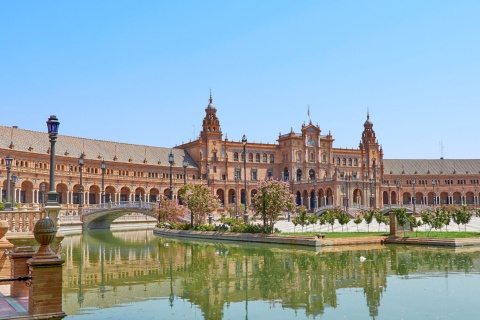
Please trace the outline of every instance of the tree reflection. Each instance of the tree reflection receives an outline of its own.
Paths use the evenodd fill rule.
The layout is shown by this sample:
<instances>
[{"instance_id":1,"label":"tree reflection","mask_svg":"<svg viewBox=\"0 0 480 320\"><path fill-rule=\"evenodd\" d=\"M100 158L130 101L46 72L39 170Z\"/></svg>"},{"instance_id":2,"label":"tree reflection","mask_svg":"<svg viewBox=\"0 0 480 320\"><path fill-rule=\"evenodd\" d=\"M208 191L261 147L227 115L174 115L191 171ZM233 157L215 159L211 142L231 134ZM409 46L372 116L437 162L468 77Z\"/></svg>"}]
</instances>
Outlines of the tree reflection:
<instances>
[{"instance_id":1,"label":"tree reflection","mask_svg":"<svg viewBox=\"0 0 480 320\"><path fill-rule=\"evenodd\" d=\"M92 288L102 287L101 296L115 293L115 300L104 298L104 303L116 303L119 298L117 288L131 286L133 293L135 284L142 284L146 291L151 290L150 284L159 284L151 288L159 288L153 295L166 297L173 308L175 299L182 299L199 308L206 319L223 319L226 311L233 303L240 303L244 305L246 320L251 300L269 302L271 306L291 309L308 317L316 318L324 314L326 308L338 308L337 294L340 289L362 289L370 318L378 317L383 292L387 285L387 277L391 275L407 277L411 274L441 272L448 276L449 271L470 272L479 270L480 252L460 252L419 247L390 246L360 247L319 252L261 245L212 243L161 238L129 236L127 232L123 241L101 243L101 236L97 235L93 239L86 236L69 244L67 238L65 246L67 265L65 269L66 291L73 290L79 295L78 304L85 304L83 297Z\"/></svg>"}]
</instances>

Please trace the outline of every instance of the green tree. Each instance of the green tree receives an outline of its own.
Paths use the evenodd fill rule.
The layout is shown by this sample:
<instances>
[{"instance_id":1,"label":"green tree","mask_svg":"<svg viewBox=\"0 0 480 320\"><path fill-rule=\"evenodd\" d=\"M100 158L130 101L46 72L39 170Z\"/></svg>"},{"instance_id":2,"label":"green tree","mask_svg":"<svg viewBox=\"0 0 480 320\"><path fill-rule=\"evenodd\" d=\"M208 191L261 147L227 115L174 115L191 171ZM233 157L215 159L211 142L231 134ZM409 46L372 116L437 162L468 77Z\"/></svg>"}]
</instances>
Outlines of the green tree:
<instances>
[{"instance_id":1,"label":"green tree","mask_svg":"<svg viewBox=\"0 0 480 320\"><path fill-rule=\"evenodd\" d=\"M378 210L374 210L373 213L375 219L378 224L378 231L380 231L380 228L381 224L385 222L385 219L383 214L382 211Z\"/></svg>"},{"instance_id":2,"label":"green tree","mask_svg":"<svg viewBox=\"0 0 480 320\"><path fill-rule=\"evenodd\" d=\"M310 224L313 226L313 230L315 233L315 225L317 221L317 217L313 214L308 216L308 220L309 224Z\"/></svg>"},{"instance_id":3,"label":"green tree","mask_svg":"<svg viewBox=\"0 0 480 320\"><path fill-rule=\"evenodd\" d=\"M337 217L338 221L340 224L342 228L342 233L343 231L343 226L348 224L348 223L351 219L349 213L343 210L339 210L338 212L337 210ZM348 233L348 226L346 226L347 230Z\"/></svg>"},{"instance_id":4,"label":"green tree","mask_svg":"<svg viewBox=\"0 0 480 320\"><path fill-rule=\"evenodd\" d=\"M199 225L204 223L207 214L212 212L218 208L219 204L218 198L216 196L212 195L208 187L200 184L186 184L179 189L178 193L181 198L190 211L193 216L194 220L194 224Z\"/></svg>"},{"instance_id":5,"label":"green tree","mask_svg":"<svg viewBox=\"0 0 480 320\"><path fill-rule=\"evenodd\" d=\"M427 209L422 211L420 216L422 221L423 225L427 226L427 224L430 228L429 232L430 231L431 231L432 226L432 222L435 216L430 210Z\"/></svg>"},{"instance_id":6,"label":"green tree","mask_svg":"<svg viewBox=\"0 0 480 320\"><path fill-rule=\"evenodd\" d=\"M454 213L453 213L452 217L454 221L458 226L460 232L460 224L464 224L465 228L465 232L466 230L466 225L470 222L472 215L472 213L468 211L465 205L464 205L460 208L456 208Z\"/></svg>"},{"instance_id":7,"label":"green tree","mask_svg":"<svg viewBox=\"0 0 480 320\"><path fill-rule=\"evenodd\" d=\"M405 233L405 229L404 227L405 225L408 221L408 216L405 208L398 208L393 210L397 219L398 225L402 228L403 232L404 233Z\"/></svg>"},{"instance_id":8,"label":"green tree","mask_svg":"<svg viewBox=\"0 0 480 320\"><path fill-rule=\"evenodd\" d=\"M333 231L333 227L335 223L336 218L336 214L335 210L331 209L329 209L323 214L325 215L325 219L326 223L330 224L331 225L332 233Z\"/></svg>"},{"instance_id":9,"label":"green tree","mask_svg":"<svg viewBox=\"0 0 480 320\"><path fill-rule=\"evenodd\" d=\"M297 224L302 226L302 232L304 231L304 227L307 225L308 225L308 218L307 213L308 215L308 210L305 206L301 205L296 208L296 212L297 214L294 220Z\"/></svg>"},{"instance_id":10,"label":"green tree","mask_svg":"<svg viewBox=\"0 0 480 320\"><path fill-rule=\"evenodd\" d=\"M274 223L279 219L281 213L287 211L293 211L295 207L294 197L289 190L288 184L284 182L276 180L265 180L260 182L257 194L253 197L252 206L255 216L261 215L264 220L264 225L267 232L273 232Z\"/></svg>"},{"instance_id":11,"label":"green tree","mask_svg":"<svg viewBox=\"0 0 480 320\"><path fill-rule=\"evenodd\" d=\"M357 214L353 222L356 224L357 228L357 232L359 232L359 228L358 230L359 224L363 222L363 218L361 214Z\"/></svg>"},{"instance_id":12,"label":"green tree","mask_svg":"<svg viewBox=\"0 0 480 320\"><path fill-rule=\"evenodd\" d=\"M373 221L374 215L374 211L372 210L368 211L362 211L362 214L364 218L364 220L367 225L367 230L369 233L369 226L372 221Z\"/></svg>"}]
</instances>

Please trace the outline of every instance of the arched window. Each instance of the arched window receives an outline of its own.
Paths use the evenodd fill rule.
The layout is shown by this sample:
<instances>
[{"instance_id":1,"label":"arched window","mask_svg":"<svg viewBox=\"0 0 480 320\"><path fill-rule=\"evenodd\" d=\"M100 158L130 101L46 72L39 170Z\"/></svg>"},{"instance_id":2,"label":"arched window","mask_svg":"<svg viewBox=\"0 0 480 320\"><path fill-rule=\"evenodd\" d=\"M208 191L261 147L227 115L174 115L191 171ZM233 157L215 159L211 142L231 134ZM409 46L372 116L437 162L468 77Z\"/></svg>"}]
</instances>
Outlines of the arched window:
<instances>
[{"instance_id":1,"label":"arched window","mask_svg":"<svg viewBox=\"0 0 480 320\"><path fill-rule=\"evenodd\" d=\"M358 159L355 158L354 161L354 166L358 166Z\"/></svg>"},{"instance_id":2,"label":"arched window","mask_svg":"<svg viewBox=\"0 0 480 320\"><path fill-rule=\"evenodd\" d=\"M274 156L272 153L270 156L270 163L274 163Z\"/></svg>"},{"instance_id":3,"label":"arched window","mask_svg":"<svg viewBox=\"0 0 480 320\"><path fill-rule=\"evenodd\" d=\"M263 154L263 162L266 163L267 163L267 154Z\"/></svg>"},{"instance_id":4,"label":"arched window","mask_svg":"<svg viewBox=\"0 0 480 320\"><path fill-rule=\"evenodd\" d=\"M340 158L337 158L336 160L336 164L339 165L340 165Z\"/></svg>"},{"instance_id":5,"label":"arched window","mask_svg":"<svg viewBox=\"0 0 480 320\"><path fill-rule=\"evenodd\" d=\"M310 162L314 162L314 154L312 151L310 154Z\"/></svg>"},{"instance_id":6,"label":"arched window","mask_svg":"<svg viewBox=\"0 0 480 320\"><path fill-rule=\"evenodd\" d=\"M352 166L352 160L350 157L348 160L348 166Z\"/></svg>"},{"instance_id":7,"label":"arched window","mask_svg":"<svg viewBox=\"0 0 480 320\"><path fill-rule=\"evenodd\" d=\"M346 158L342 158L342 165L345 166L346 166Z\"/></svg>"},{"instance_id":8,"label":"arched window","mask_svg":"<svg viewBox=\"0 0 480 320\"><path fill-rule=\"evenodd\" d=\"M299 150L297 153L297 162L301 162L301 153Z\"/></svg>"},{"instance_id":9,"label":"arched window","mask_svg":"<svg viewBox=\"0 0 480 320\"><path fill-rule=\"evenodd\" d=\"M245 159L245 153L242 152L241 155L241 161L243 162Z\"/></svg>"},{"instance_id":10,"label":"arched window","mask_svg":"<svg viewBox=\"0 0 480 320\"><path fill-rule=\"evenodd\" d=\"M251 162L253 162L253 154L251 153L249 153L248 157L248 161Z\"/></svg>"},{"instance_id":11,"label":"arched window","mask_svg":"<svg viewBox=\"0 0 480 320\"><path fill-rule=\"evenodd\" d=\"M238 161L239 160L238 157L238 153L236 152L234 152L234 157L233 155L234 161Z\"/></svg>"},{"instance_id":12,"label":"arched window","mask_svg":"<svg viewBox=\"0 0 480 320\"><path fill-rule=\"evenodd\" d=\"M297 171L297 182L300 182L302 178L302 171L303 170L299 169Z\"/></svg>"},{"instance_id":13,"label":"arched window","mask_svg":"<svg viewBox=\"0 0 480 320\"><path fill-rule=\"evenodd\" d=\"M256 155L256 162L260 162L260 155L258 152Z\"/></svg>"},{"instance_id":14,"label":"arched window","mask_svg":"<svg viewBox=\"0 0 480 320\"><path fill-rule=\"evenodd\" d=\"M322 157L322 161L325 165L326 163L326 154L323 154Z\"/></svg>"}]
</instances>

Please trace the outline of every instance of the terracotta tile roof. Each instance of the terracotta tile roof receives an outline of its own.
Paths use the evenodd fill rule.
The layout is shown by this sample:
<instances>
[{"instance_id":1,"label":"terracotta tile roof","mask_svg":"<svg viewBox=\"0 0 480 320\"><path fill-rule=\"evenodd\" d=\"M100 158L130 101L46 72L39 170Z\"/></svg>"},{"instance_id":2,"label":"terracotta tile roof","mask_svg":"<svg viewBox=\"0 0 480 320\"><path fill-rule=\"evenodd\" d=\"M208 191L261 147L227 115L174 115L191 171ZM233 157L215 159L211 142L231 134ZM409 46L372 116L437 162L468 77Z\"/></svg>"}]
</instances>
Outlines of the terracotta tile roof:
<instances>
[{"instance_id":1,"label":"terracotta tile roof","mask_svg":"<svg viewBox=\"0 0 480 320\"><path fill-rule=\"evenodd\" d=\"M130 144L66 136L59 134L57 140L55 147L55 152L57 156L66 156L76 160L84 151L85 155L85 159L91 159L98 160L103 158L107 161L113 161L116 156L116 162L125 163L144 164L145 159L147 165L159 165L158 160L162 166L169 166L168 156L171 151L173 152L175 161L174 167L183 167L183 158L185 157L188 163L188 168L199 168L195 162L185 150L176 148L168 148ZM47 132L38 132L17 128L2 126L0 124L0 152L8 154L12 142L14 146L13 150L38 154L48 154L50 146L49 138Z\"/></svg>"},{"instance_id":2,"label":"terracotta tile roof","mask_svg":"<svg viewBox=\"0 0 480 320\"><path fill-rule=\"evenodd\" d=\"M434 175L445 174L480 174L480 159L384 159L384 174L405 174L409 175L418 174L430 174Z\"/></svg>"}]
</instances>

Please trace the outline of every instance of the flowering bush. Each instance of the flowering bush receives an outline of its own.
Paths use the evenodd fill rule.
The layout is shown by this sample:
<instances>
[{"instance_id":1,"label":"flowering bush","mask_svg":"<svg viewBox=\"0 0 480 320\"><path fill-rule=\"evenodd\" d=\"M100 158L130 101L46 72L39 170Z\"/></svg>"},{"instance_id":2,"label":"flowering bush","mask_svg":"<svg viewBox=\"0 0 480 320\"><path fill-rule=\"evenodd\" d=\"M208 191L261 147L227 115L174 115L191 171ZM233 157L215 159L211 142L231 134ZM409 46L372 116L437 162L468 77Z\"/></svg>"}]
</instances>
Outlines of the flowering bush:
<instances>
[{"instance_id":1,"label":"flowering bush","mask_svg":"<svg viewBox=\"0 0 480 320\"><path fill-rule=\"evenodd\" d=\"M278 220L281 213L287 211L293 211L295 207L294 196L291 194L287 183L281 181L269 179L271 180L267 180L261 181L258 187L258 193L253 198L252 207L255 217L261 215L264 220L264 230L270 233L274 230L274 223Z\"/></svg>"},{"instance_id":2,"label":"flowering bush","mask_svg":"<svg viewBox=\"0 0 480 320\"><path fill-rule=\"evenodd\" d=\"M178 193L180 197L181 197L193 216L195 224L198 225L202 224L204 222L207 215L217 209L219 205L219 201L217 197L211 194L210 190L207 186L196 184L186 184L179 189Z\"/></svg>"}]
</instances>

